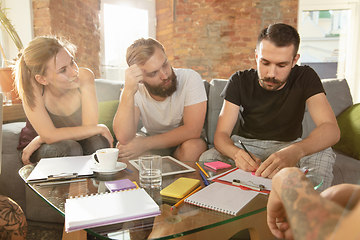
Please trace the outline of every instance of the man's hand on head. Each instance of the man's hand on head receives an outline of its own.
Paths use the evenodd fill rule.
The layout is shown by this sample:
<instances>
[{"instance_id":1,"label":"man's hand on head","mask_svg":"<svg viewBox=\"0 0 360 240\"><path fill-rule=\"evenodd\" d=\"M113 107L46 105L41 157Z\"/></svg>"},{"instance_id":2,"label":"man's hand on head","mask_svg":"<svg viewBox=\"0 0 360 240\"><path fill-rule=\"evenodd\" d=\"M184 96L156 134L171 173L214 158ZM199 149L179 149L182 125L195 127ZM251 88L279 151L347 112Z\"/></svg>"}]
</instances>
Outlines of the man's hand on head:
<instances>
[{"instance_id":1,"label":"man's hand on head","mask_svg":"<svg viewBox=\"0 0 360 240\"><path fill-rule=\"evenodd\" d=\"M128 92L130 90L134 95L138 90L139 82L140 84L143 80L143 71L136 63L125 70L125 88Z\"/></svg>"}]
</instances>

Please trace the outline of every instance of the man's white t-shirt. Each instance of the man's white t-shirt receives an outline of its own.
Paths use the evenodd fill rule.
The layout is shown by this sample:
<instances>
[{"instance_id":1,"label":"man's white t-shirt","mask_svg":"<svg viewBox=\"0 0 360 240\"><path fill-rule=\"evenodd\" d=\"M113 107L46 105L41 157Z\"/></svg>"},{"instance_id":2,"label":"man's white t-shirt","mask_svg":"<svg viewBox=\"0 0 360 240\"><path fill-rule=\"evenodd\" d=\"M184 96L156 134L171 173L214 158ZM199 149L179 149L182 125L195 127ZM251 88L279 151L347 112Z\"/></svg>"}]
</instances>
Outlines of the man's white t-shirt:
<instances>
[{"instance_id":1,"label":"man's white t-shirt","mask_svg":"<svg viewBox=\"0 0 360 240\"><path fill-rule=\"evenodd\" d=\"M139 89L135 95L135 104L140 110L140 117L147 134L154 135L164 133L176 128L183 124L182 122L184 107L207 101L207 97L203 81L200 75L196 71L189 69L174 69L175 74L178 82L177 89L174 93L163 101L157 101L152 98L143 84L139 84Z\"/></svg>"}]
</instances>

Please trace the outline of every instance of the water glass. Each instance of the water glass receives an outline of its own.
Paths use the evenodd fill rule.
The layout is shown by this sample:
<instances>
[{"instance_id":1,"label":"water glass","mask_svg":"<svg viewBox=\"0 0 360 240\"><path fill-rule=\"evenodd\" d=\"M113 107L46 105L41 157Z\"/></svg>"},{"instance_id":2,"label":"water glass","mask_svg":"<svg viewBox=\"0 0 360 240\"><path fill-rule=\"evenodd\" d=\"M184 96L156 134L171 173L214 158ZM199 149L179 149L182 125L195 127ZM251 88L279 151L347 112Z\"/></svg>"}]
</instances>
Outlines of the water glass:
<instances>
[{"instance_id":1,"label":"water glass","mask_svg":"<svg viewBox=\"0 0 360 240\"><path fill-rule=\"evenodd\" d=\"M7 106L12 105L12 101L11 92L3 92L3 105Z\"/></svg>"},{"instance_id":2,"label":"water glass","mask_svg":"<svg viewBox=\"0 0 360 240\"><path fill-rule=\"evenodd\" d=\"M147 155L145 156L139 157L139 176L140 186L144 188L160 188L162 183L162 157L158 155Z\"/></svg>"}]
</instances>

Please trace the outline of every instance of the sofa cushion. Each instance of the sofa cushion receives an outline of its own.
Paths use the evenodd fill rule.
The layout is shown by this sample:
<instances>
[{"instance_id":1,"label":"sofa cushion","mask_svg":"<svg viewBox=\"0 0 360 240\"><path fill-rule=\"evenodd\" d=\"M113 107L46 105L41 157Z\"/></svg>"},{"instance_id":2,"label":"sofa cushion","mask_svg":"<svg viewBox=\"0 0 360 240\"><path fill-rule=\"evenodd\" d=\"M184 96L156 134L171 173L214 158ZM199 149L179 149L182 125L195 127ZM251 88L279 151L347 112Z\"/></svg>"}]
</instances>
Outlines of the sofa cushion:
<instances>
[{"instance_id":1,"label":"sofa cushion","mask_svg":"<svg viewBox=\"0 0 360 240\"><path fill-rule=\"evenodd\" d=\"M341 151L358 160L360 160L360 148L358 147L360 144L360 104L355 104L347 109L347 110L339 115L337 119L339 127L341 132L341 136L339 142L333 146L333 148Z\"/></svg>"},{"instance_id":2,"label":"sofa cushion","mask_svg":"<svg viewBox=\"0 0 360 240\"><path fill-rule=\"evenodd\" d=\"M353 105L353 101L347 81L344 79L323 79L322 81L326 95L328 101L331 106L335 116L338 116L349 107ZM302 124L303 128L303 132L302 137L303 139L307 137L310 133L316 126L311 117L306 107Z\"/></svg>"},{"instance_id":3,"label":"sofa cushion","mask_svg":"<svg viewBox=\"0 0 360 240\"><path fill-rule=\"evenodd\" d=\"M332 184L333 185L344 183L360 184L360 174L359 176L360 168L360 161L357 160L342 152L338 150L334 149L334 153L336 154L336 159L334 167L333 165L333 170L334 178Z\"/></svg>"},{"instance_id":4,"label":"sofa cushion","mask_svg":"<svg viewBox=\"0 0 360 240\"><path fill-rule=\"evenodd\" d=\"M227 83L227 80L223 79L213 79L210 83L209 95L208 100L207 125L206 133L207 131L207 138L209 146L209 147L213 147L214 135L218 120L219 114L221 110L223 102L223 98L220 95L224 88Z\"/></svg>"},{"instance_id":5,"label":"sofa cushion","mask_svg":"<svg viewBox=\"0 0 360 240\"><path fill-rule=\"evenodd\" d=\"M99 121L98 119L99 124L103 124L107 126L114 138L115 140L115 135L113 131L113 119L117 110L119 102L119 100L114 100L112 101L100 102L98 103L99 109Z\"/></svg>"},{"instance_id":6,"label":"sofa cushion","mask_svg":"<svg viewBox=\"0 0 360 240\"><path fill-rule=\"evenodd\" d=\"M206 128L207 136L208 143L210 148L214 146L214 136L216 129L218 119L223 103L224 100L220 95L222 92L228 81L227 79L213 79L210 83L209 95L208 100L207 124ZM240 121L239 118L234 128L232 133L236 133L239 126Z\"/></svg>"},{"instance_id":7,"label":"sofa cushion","mask_svg":"<svg viewBox=\"0 0 360 240\"><path fill-rule=\"evenodd\" d=\"M103 79L96 79L95 82L96 92L98 100L98 102L110 101L115 100L119 100L121 91L124 87L124 81L119 81Z\"/></svg>"}]
</instances>

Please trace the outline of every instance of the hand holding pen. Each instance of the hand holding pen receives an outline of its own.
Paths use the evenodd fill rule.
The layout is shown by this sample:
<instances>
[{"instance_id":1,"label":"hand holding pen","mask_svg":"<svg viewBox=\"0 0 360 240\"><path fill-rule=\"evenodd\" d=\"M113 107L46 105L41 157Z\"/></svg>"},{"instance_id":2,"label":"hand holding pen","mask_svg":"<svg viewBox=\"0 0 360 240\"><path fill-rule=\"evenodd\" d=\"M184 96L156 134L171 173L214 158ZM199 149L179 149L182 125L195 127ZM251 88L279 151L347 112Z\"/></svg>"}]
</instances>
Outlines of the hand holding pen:
<instances>
[{"instance_id":1,"label":"hand holding pen","mask_svg":"<svg viewBox=\"0 0 360 240\"><path fill-rule=\"evenodd\" d=\"M235 156L235 158L236 166L245 171L256 171L256 169L260 166L261 160L255 157L248 151L246 147L242 142L241 140L238 140L243 149L247 154L251 158L245 157L244 158L243 153L237 153Z\"/></svg>"}]
</instances>

